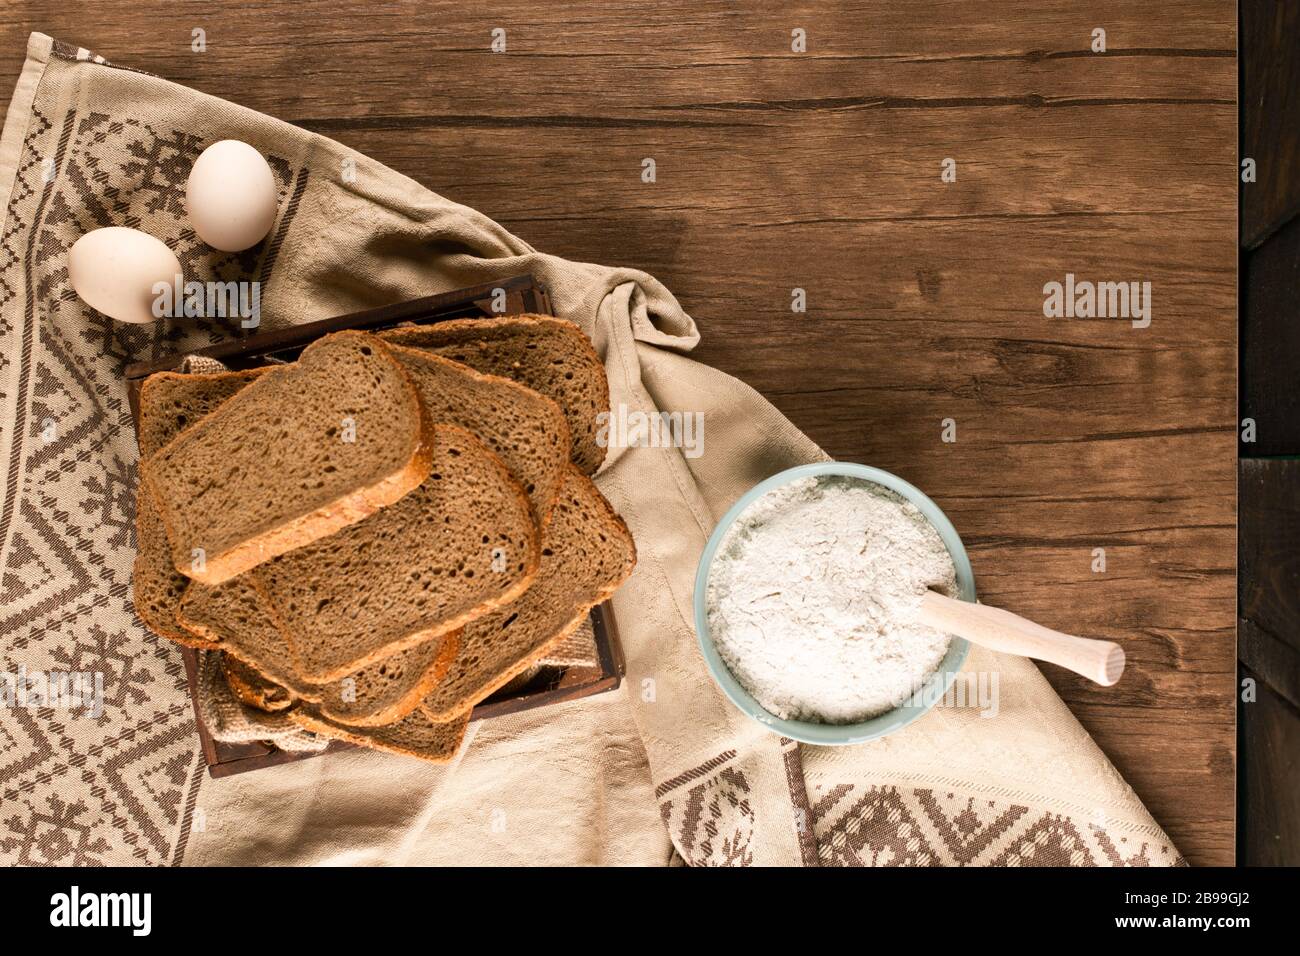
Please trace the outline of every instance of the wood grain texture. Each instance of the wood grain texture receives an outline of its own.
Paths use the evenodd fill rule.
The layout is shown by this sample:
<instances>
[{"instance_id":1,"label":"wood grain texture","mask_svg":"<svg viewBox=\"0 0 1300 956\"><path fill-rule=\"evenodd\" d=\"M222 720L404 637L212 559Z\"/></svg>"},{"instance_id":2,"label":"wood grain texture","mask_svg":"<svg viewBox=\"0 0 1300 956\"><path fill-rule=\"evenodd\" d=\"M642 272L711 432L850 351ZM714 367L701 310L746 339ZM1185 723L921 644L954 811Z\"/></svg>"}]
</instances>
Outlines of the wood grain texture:
<instances>
[{"instance_id":1,"label":"wood grain texture","mask_svg":"<svg viewBox=\"0 0 1300 956\"><path fill-rule=\"evenodd\" d=\"M155 3L0 3L0 81L17 78L26 31L36 29L334 137L491 216L546 252L649 270L675 291L704 333L697 357L751 383L832 455L890 469L931 493L966 538L983 598L1056 629L1119 641L1130 657L1124 681L1107 690L1045 665L1043 670L1192 863L1233 862L1234 697L1236 128L1235 6L1214 0L801 4L787 11L689 3L493 4L406 3L367 8L334 0L321 3L258 2L230 9ZM1069 272L1086 279L1151 281L1154 313L1149 329L1118 319L1044 319L1043 284ZM807 290L808 314L790 314L791 288ZM1108 53L1088 52L1092 28L1106 28ZM506 28L508 53L489 53L492 28ZM808 53L790 53L792 28L808 30ZM958 182L940 183L940 161L957 159ZM190 52L191 28L207 30L208 52ZM644 157L657 160L657 183L640 182ZM940 441L942 419L957 421L957 443ZM1107 572L1092 573L1093 548L1106 548Z\"/></svg>"},{"instance_id":2,"label":"wood grain texture","mask_svg":"<svg viewBox=\"0 0 1300 956\"><path fill-rule=\"evenodd\" d=\"M1295 377L1300 365L1300 324L1297 320L1297 299L1300 295L1300 218L1294 218L1268 237L1262 244L1245 254L1242 275L1241 352L1240 414L1255 421L1254 443L1240 442L1239 449L1242 456L1300 455L1300 394ZM1300 165L1292 172L1296 182L1300 184Z\"/></svg>"},{"instance_id":3,"label":"wood grain texture","mask_svg":"<svg viewBox=\"0 0 1300 956\"><path fill-rule=\"evenodd\" d=\"M1242 100L1241 156L1255 159L1257 180L1241 186L1241 245L1252 249L1300 211L1300 177L1295 173L1300 165L1300 3L1278 3L1273 0L1241 0Z\"/></svg>"},{"instance_id":4,"label":"wood grain texture","mask_svg":"<svg viewBox=\"0 0 1300 956\"><path fill-rule=\"evenodd\" d=\"M1300 709L1273 689L1268 682L1243 665L1242 677L1255 683L1257 699L1243 704L1241 711L1241 764L1242 792L1241 863L1253 866L1300 866L1300 745Z\"/></svg>"},{"instance_id":5,"label":"wood grain texture","mask_svg":"<svg viewBox=\"0 0 1300 956\"><path fill-rule=\"evenodd\" d=\"M1253 699L1245 699L1240 707L1239 846L1240 861L1249 865L1300 865L1300 547L1300 459L1242 459L1239 464L1239 653L1243 675L1253 682ZM1279 241L1276 236L1267 241L1265 248Z\"/></svg>"},{"instance_id":6,"label":"wood grain texture","mask_svg":"<svg viewBox=\"0 0 1300 956\"><path fill-rule=\"evenodd\" d=\"M1300 546L1300 459L1242 459L1239 464L1239 546L1238 603L1241 620L1241 660L1300 710ZM1295 741L1300 752L1300 735Z\"/></svg>"}]
</instances>

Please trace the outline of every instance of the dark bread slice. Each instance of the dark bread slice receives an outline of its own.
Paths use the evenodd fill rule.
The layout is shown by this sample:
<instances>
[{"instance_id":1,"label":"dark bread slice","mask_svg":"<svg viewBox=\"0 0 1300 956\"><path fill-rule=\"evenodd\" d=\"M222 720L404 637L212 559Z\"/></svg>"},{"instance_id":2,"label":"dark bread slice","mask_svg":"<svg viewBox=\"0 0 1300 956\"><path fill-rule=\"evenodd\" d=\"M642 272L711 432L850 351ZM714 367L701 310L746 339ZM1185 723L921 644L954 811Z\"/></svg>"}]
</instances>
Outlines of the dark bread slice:
<instances>
[{"instance_id":1,"label":"dark bread slice","mask_svg":"<svg viewBox=\"0 0 1300 956\"><path fill-rule=\"evenodd\" d=\"M251 585L251 573L215 587L193 583L182 603L181 623L223 650L229 686L243 702L266 709L268 701L297 699L317 703L325 717L360 726L390 723L408 715L446 672L459 647L459 631L393 654L332 684L313 684L302 678L288 641L273 623L256 588Z\"/></svg>"},{"instance_id":2,"label":"dark bread slice","mask_svg":"<svg viewBox=\"0 0 1300 956\"><path fill-rule=\"evenodd\" d=\"M321 699L321 689L302 677L288 641L269 615L249 573L217 586L192 583L182 599L178 618L183 627L259 672L269 681L286 689L295 697L313 701Z\"/></svg>"},{"instance_id":3,"label":"dark bread slice","mask_svg":"<svg viewBox=\"0 0 1300 956\"><path fill-rule=\"evenodd\" d=\"M465 626L461 649L447 674L421 702L421 709L432 721L445 721L464 713L540 659L549 648L581 625L591 607L607 599L630 574L637 560L634 541L626 526L589 479L571 467L544 535L541 566L531 588L514 602Z\"/></svg>"},{"instance_id":4,"label":"dark bread slice","mask_svg":"<svg viewBox=\"0 0 1300 956\"><path fill-rule=\"evenodd\" d=\"M137 550L132 573L133 603L136 614L153 632L182 645L200 649L215 649L218 645L197 636L183 627L177 617L182 598L191 582L175 570L162 520L147 491L141 486L138 491L136 520Z\"/></svg>"},{"instance_id":5,"label":"dark bread slice","mask_svg":"<svg viewBox=\"0 0 1300 956\"><path fill-rule=\"evenodd\" d=\"M391 345L392 354L401 362L415 384L431 421L465 427L494 451L529 496L536 525L544 527L565 475L570 446L569 430L563 413L555 402L522 385L502 377L484 374L428 351Z\"/></svg>"},{"instance_id":6,"label":"dark bread slice","mask_svg":"<svg viewBox=\"0 0 1300 956\"><path fill-rule=\"evenodd\" d=\"M294 704L295 697L283 687L270 681L259 671L230 654L223 654L221 660L222 669L229 689L242 702L259 710L273 713L285 710Z\"/></svg>"},{"instance_id":7,"label":"dark bread slice","mask_svg":"<svg viewBox=\"0 0 1300 956\"><path fill-rule=\"evenodd\" d=\"M371 727L394 723L412 713L426 694L443 678L459 650L460 630L392 655L359 670L338 681L322 686L317 707L322 718L353 727Z\"/></svg>"},{"instance_id":8,"label":"dark bread slice","mask_svg":"<svg viewBox=\"0 0 1300 956\"><path fill-rule=\"evenodd\" d=\"M209 413L264 372L265 367L246 371L210 374L155 373L142 383L139 398L138 443L141 459L153 454L188 427ZM190 580L175 570L161 515L142 482L137 488L137 550L133 571L133 602L137 615L156 633L180 644L210 650L211 644L196 637L179 625L176 615L182 595Z\"/></svg>"},{"instance_id":9,"label":"dark bread slice","mask_svg":"<svg viewBox=\"0 0 1300 956\"><path fill-rule=\"evenodd\" d=\"M421 326L401 327L381 332L380 336L391 343L428 350L488 374L508 378L527 386L556 402L565 414L572 442L570 458L585 474L594 474L604 461L606 449L597 443L598 415L610 409L608 380L602 362L584 332L572 322L541 315L523 315L489 319L463 319Z\"/></svg>"},{"instance_id":10,"label":"dark bread slice","mask_svg":"<svg viewBox=\"0 0 1300 956\"><path fill-rule=\"evenodd\" d=\"M189 427L213 411L247 385L261 377L271 367L265 366L248 370L212 373L191 373L161 372L148 376L141 385L139 396L139 416L137 438L141 459L154 454Z\"/></svg>"},{"instance_id":11,"label":"dark bread slice","mask_svg":"<svg viewBox=\"0 0 1300 956\"><path fill-rule=\"evenodd\" d=\"M404 498L367 519L328 538L297 549L259 567L253 578L275 622L287 637L303 678L315 683L332 682L395 653L457 630L473 619L518 597L531 584L540 560L539 538L525 493L495 454L474 435L456 426L438 425L435 429L433 464L428 480Z\"/></svg>"},{"instance_id":12,"label":"dark bread slice","mask_svg":"<svg viewBox=\"0 0 1300 956\"><path fill-rule=\"evenodd\" d=\"M431 430L411 380L380 339L362 332L346 331L323 337L307 347L295 364L273 367L142 463L141 475L161 512L177 570L205 584L218 584L283 553L339 531L394 503L429 476ZM196 549L205 555L200 565L190 559Z\"/></svg>"},{"instance_id":13,"label":"dark bread slice","mask_svg":"<svg viewBox=\"0 0 1300 956\"><path fill-rule=\"evenodd\" d=\"M447 722L432 722L418 709L400 721L384 726L365 728L350 727L327 719L311 706L303 706L288 712L290 719L305 729L333 739L342 740L373 749L396 754L416 757L435 763L448 763L455 757L461 746L469 720L468 713Z\"/></svg>"}]
</instances>

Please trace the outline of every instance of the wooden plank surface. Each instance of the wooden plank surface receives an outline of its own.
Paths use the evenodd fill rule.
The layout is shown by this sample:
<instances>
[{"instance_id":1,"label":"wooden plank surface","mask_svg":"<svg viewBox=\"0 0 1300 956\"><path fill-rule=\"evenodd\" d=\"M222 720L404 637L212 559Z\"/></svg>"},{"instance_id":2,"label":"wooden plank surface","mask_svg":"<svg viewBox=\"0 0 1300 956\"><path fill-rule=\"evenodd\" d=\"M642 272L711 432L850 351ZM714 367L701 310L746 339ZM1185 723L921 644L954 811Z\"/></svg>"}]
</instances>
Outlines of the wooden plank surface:
<instances>
[{"instance_id":1,"label":"wooden plank surface","mask_svg":"<svg viewBox=\"0 0 1300 956\"><path fill-rule=\"evenodd\" d=\"M1300 546L1300 459L1243 459L1240 463L1239 497L1240 501L1239 611L1242 618L1288 647L1296 665L1300 665ZM1281 689L1286 675L1267 673L1263 674ZM1268 671L1263 662L1251 662L1256 671ZM1300 673L1300 666L1285 669Z\"/></svg>"},{"instance_id":2,"label":"wooden plank surface","mask_svg":"<svg viewBox=\"0 0 1300 956\"><path fill-rule=\"evenodd\" d=\"M1060 629L1122 641L1130 668L1119 687L1103 692L1051 667L1044 671L1193 864L1233 862L1234 691L1236 128L1235 5L1211 0L803 4L788 12L729 4L390 4L374 10L338 0L312 4L264 1L228 9L157 3L0 3L0 83L17 78L26 31L34 29L332 136L487 214L549 253L647 269L673 289L704 332L697 357L750 382L831 454L893 470L933 495L968 541L982 598ZM1121 319L1045 319L1042 286L1070 272L1083 279L1152 282L1153 323L1142 330ZM789 312L793 287L807 290L808 313ZM793 28L807 30L808 53L790 52ZM957 159L957 183L940 182L940 162ZM1090 53L1091 32L1107 30L1107 53ZM506 29L507 53L488 51L496 27ZM940 441L942 419L957 421L957 443ZM641 182L641 160L656 159L657 182ZM190 52L193 28L206 30L207 52ZM1090 570L1097 547L1106 549L1107 571Z\"/></svg>"},{"instance_id":3,"label":"wooden plank surface","mask_svg":"<svg viewBox=\"0 0 1300 956\"><path fill-rule=\"evenodd\" d=\"M1295 172L1300 163L1300 3L1279 3L1274 0L1244 0L1241 4L1242 96L1241 156L1256 160L1256 182L1243 184L1241 191L1241 244L1252 249L1300 211L1300 179Z\"/></svg>"},{"instance_id":4,"label":"wooden plank surface","mask_svg":"<svg viewBox=\"0 0 1300 956\"><path fill-rule=\"evenodd\" d=\"M1241 863L1254 866L1300 866L1300 751L1296 744L1300 737L1300 711L1293 702L1276 692L1268 682L1246 667L1242 668L1243 679L1255 682L1256 700L1243 705L1241 715L1241 766L1243 813L1241 835Z\"/></svg>"},{"instance_id":5,"label":"wooden plank surface","mask_svg":"<svg viewBox=\"0 0 1300 956\"><path fill-rule=\"evenodd\" d=\"M1300 459L1242 459L1239 465L1239 650L1244 676L1253 681L1253 698L1242 701L1240 728L1241 747L1239 832L1241 861L1250 865L1300 865ZM1265 243L1264 249L1279 241L1276 235Z\"/></svg>"},{"instance_id":6,"label":"wooden plank surface","mask_svg":"<svg viewBox=\"0 0 1300 956\"><path fill-rule=\"evenodd\" d=\"M1300 218L1294 218L1270 235L1260 246L1245 254L1241 279L1243 289L1240 346L1241 359L1240 414L1255 421L1254 441L1239 444L1242 456L1300 455L1300 391L1295 378L1300 361Z\"/></svg>"}]
</instances>

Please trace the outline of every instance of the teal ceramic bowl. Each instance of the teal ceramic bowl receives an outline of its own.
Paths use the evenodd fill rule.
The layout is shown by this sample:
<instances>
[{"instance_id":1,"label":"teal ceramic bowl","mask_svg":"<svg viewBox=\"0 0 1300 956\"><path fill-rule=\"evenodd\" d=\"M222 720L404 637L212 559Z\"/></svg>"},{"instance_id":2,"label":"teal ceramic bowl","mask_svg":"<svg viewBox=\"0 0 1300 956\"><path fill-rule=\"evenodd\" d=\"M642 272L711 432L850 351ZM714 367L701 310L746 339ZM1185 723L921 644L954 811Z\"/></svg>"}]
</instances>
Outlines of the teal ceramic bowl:
<instances>
[{"instance_id":1,"label":"teal ceramic bowl","mask_svg":"<svg viewBox=\"0 0 1300 956\"><path fill-rule=\"evenodd\" d=\"M820 745L844 745L864 742L895 732L923 716L948 690L965 660L970 646L964 639L953 638L944 660L919 691L895 709L860 723L835 725L783 719L767 712L737 680L720 657L709 632L707 608L707 585L713 559L726 533L741 513L759 497L798 479L833 475L855 479L885 487L914 504L938 531L954 562L960 600L976 601L974 577L968 556L958 533L940 508L915 486L883 470L854 463L826 462L795 467L765 480L741 497L717 525L702 555L696 577L694 597L695 626L700 647L711 674L726 696L742 711L774 733L806 743Z\"/></svg>"}]
</instances>

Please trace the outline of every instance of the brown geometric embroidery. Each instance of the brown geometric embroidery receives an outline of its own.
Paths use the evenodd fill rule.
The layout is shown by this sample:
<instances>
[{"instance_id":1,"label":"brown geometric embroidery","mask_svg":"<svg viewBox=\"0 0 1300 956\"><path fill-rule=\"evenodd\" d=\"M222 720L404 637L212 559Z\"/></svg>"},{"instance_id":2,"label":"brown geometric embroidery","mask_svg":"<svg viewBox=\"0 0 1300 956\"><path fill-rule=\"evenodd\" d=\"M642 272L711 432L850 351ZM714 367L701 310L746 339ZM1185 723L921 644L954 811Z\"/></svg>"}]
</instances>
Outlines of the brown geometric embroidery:
<instances>
[{"instance_id":1,"label":"brown geometric embroidery","mask_svg":"<svg viewBox=\"0 0 1300 956\"><path fill-rule=\"evenodd\" d=\"M1080 838L1079 832L1070 818L1056 814L1044 814L1035 820L1003 851L994 857L991 866L1089 866L1097 864Z\"/></svg>"},{"instance_id":2,"label":"brown geometric embroidery","mask_svg":"<svg viewBox=\"0 0 1300 956\"><path fill-rule=\"evenodd\" d=\"M677 796L666 798L660 794L661 815L682 858L691 866L749 866L753 863L754 811L749 800L750 786L743 772L735 767L718 765L735 757L734 751L728 751L729 756L720 755L660 786L661 791L677 782Z\"/></svg>"},{"instance_id":3,"label":"brown geometric embroidery","mask_svg":"<svg viewBox=\"0 0 1300 956\"><path fill-rule=\"evenodd\" d=\"M1172 846L1143 843L1130 849L1128 837L1119 837L1120 850L1108 830L1095 824L1084 825L1066 814L1030 810L1028 806L941 790L887 786L860 786L844 783L821 789L811 807L822 865L867 866L1149 866L1155 856L1163 864L1181 864Z\"/></svg>"},{"instance_id":4,"label":"brown geometric embroidery","mask_svg":"<svg viewBox=\"0 0 1300 956\"><path fill-rule=\"evenodd\" d=\"M863 795L837 816L833 824L817 828L817 840L821 863L825 866L933 866L941 862L934 848L922 836L915 816L893 787L867 787ZM814 803L814 822L821 822L828 811L830 800ZM836 799L854 789L847 787L835 794Z\"/></svg>"},{"instance_id":5,"label":"brown geometric embroidery","mask_svg":"<svg viewBox=\"0 0 1300 956\"><path fill-rule=\"evenodd\" d=\"M103 710L99 715L58 707L0 708L0 863L96 865L172 862L177 822L187 799L197 743L178 649L150 633L135 616L131 594L137 454L122 375L126 364L247 334L234 319L204 318L137 326L114 321L86 307L71 288L66 267L67 251L86 231L109 225L139 227L173 249L188 277L200 281L265 281L309 177L307 170L269 155L284 213L274 234L243 253L216 252L196 238L184 212L184 191L191 164L209 140L240 135L237 129L208 131L207 141L189 131L98 111L52 111L60 95L50 80L37 92L0 235L0 398L12 402L16 415L0 423L0 672L94 672L102 678ZM76 57L75 49L61 47L56 56Z\"/></svg>"},{"instance_id":6,"label":"brown geometric embroidery","mask_svg":"<svg viewBox=\"0 0 1300 956\"><path fill-rule=\"evenodd\" d=\"M722 766L736 757L736 750L727 750L715 757L673 778L663 781L656 787L655 796L659 798L686 783L701 777Z\"/></svg>"},{"instance_id":7,"label":"brown geometric embroidery","mask_svg":"<svg viewBox=\"0 0 1300 956\"><path fill-rule=\"evenodd\" d=\"M803 773L802 759L798 742L782 736L781 742L787 787L795 816L796 830L802 866L820 866L810 804Z\"/></svg>"},{"instance_id":8,"label":"brown geometric embroidery","mask_svg":"<svg viewBox=\"0 0 1300 956\"><path fill-rule=\"evenodd\" d=\"M11 835L0 838L0 851L15 864L21 866L103 866L111 862L106 857L112 846L102 834L98 834L87 804L80 799L68 805L54 792L45 797L45 807L11 815L2 821Z\"/></svg>"},{"instance_id":9,"label":"brown geometric embroidery","mask_svg":"<svg viewBox=\"0 0 1300 956\"><path fill-rule=\"evenodd\" d=\"M1142 840L1134 849L1127 837L1121 837L1117 844L1103 828L1092 824L1090 828L1096 842L1100 847L1107 865L1119 867L1168 866L1185 866L1186 862L1167 845L1153 846Z\"/></svg>"},{"instance_id":10,"label":"brown geometric embroidery","mask_svg":"<svg viewBox=\"0 0 1300 956\"><path fill-rule=\"evenodd\" d=\"M966 798L953 807L954 794L947 794L948 805L944 807L936 797L934 791L920 790L915 794L935 830L942 839L950 858L958 865L970 865L1028 812L1026 807L1001 805L993 801Z\"/></svg>"}]
</instances>

